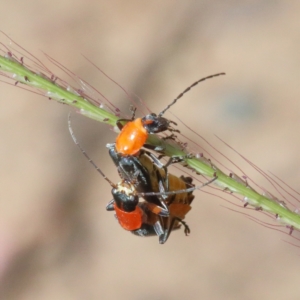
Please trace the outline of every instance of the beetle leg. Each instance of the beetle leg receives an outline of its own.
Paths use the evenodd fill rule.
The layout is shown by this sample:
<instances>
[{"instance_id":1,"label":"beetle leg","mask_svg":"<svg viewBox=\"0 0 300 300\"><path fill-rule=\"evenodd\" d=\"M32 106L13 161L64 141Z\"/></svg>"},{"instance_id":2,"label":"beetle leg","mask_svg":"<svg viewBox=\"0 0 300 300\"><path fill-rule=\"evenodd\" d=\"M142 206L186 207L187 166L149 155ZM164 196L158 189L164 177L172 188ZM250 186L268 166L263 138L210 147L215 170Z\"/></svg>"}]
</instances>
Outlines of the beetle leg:
<instances>
[{"instance_id":1,"label":"beetle leg","mask_svg":"<svg viewBox=\"0 0 300 300\"><path fill-rule=\"evenodd\" d=\"M185 156L172 156L174 157L170 157L166 164L163 166L166 167L166 168L172 164L179 163L183 161L184 161Z\"/></svg>"},{"instance_id":2,"label":"beetle leg","mask_svg":"<svg viewBox=\"0 0 300 300\"><path fill-rule=\"evenodd\" d=\"M144 148L159 152L163 151L165 148L162 146L155 146L148 144L144 144L143 147Z\"/></svg>"},{"instance_id":3,"label":"beetle leg","mask_svg":"<svg viewBox=\"0 0 300 300\"><path fill-rule=\"evenodd\" d=\"M184 227L184 232L187 237L190 233L191 232L189 227L185 221L181 220L182 219L175 217L177 218L173 218L175 219L181 223Z\"/></svg>"},{"instance_id":4,"label":"beetle leg","mask_svg":"<svg viewBox=\"0 0 300 300\"><path fill-rule=\"evenodd\" d=\"M135 115L137 108L132 106L131 104L130 109L130 110L132 114L131 120L132 122L135 118Z\"/></svg>"},{"instance_id":5,"label":"beetle leg","mask_svg":"<svg viewBox=\"0 0 300 300\"><path fill-rule=\"evenodd\" d=\"M184 161L185 158L191 158L189 154L188 155L180 156L174 156L170 157L166 164L163 164L160 160L163 156L164 155L159 155L161 156L157 157L152 153L146 150L144 150L144 154L145 152L153 161L159 168L164 168L164 169L167 175L167 167L172 164L179 163L183 161Z\"/></svg>"},{"instance_id":6,"label":"beetle leg","mask_svg":"<svg viewBox=\"0 0 300 300\"><path fill-rule=\"evenodd\" d=\"M170 213L169 209L167 205L164 200L160 200L162 207L159 206L160 210L161 211L156 214L163 217L169 217Z\"/></svg>"},{"instance_id":7,"label":"beetle leg","mask_svg":"<svg viewBox=\"0 0 300 300\"><path fill-rule=\"evenodd\" d=\"M163 138L161 139L165 141L166 140L174 140L175 141L177 137L176 135L172 133L172 134L169 135L165 137L161 137Z\"/></svg>"},{"instance_id":8,"label":"beetle leg","mask_svg":"<svg viewBox=\"0 0 300 300\"><path fill-rule=\"evenodd\" d=\"M163 168L165 169L165 178L162 177L160 172L157 169L156 175L158 179L159 189L159 190L162 194L165 192L169 191L169 187L168 172L167 168ZM162 196L162 200L160 200L161 203L165 210L168 214L169 216L169 208L167 204L166 204L164 200L169 197L166 196L165 198L163 194Z\"/></svg>"},{"instance_id":9,"label":"beetle leg","mask_svg":"<svg viewBox=\"0 0 300 300\"><path fill-rule=\"evenodd\" d=\"M169 124L173 124L173 125L177 126L177 123L171 120L168 120Z\"/></svg>"},{"instance_id":10,"label":"beetle leg","mask_svg":"<svg viewBox=\"0 0 300 300\"><path fill-rule=\"evenodd\" d=\"M169 219L167 229L166 228L163 235L159 237L159 242L160 244L164 244L168 239L173 229L175 222L176 221L180 222L184 227L184 232L186 236L189 235L190 231L190 229L188 225L184 221L179 218L175 217L173 217L171 221L171 223Z\"/></svg>"},{"instance_id":11,"label":"beetle leg","mask_svg":"<svg viewBox=\"0 0 300 300\"><path fill-rule=\"evenodd\" d=\"M144 154L145 152L152 160L157 167L162 168L164 169L165 175L165 181L166 187L164 192L169 190L168 177L168 171L167 166L169 165L164 165L154 154L148 151L144 150ZM162 181L161 175L158 171L159 174L157 174L160 181L161 179Z\"/></svg>"},{"instance_id":12,"label":"beetle leg","mask_svg":"<svg viewBox=\"0 0 300 300\"><path fill-rule=\"evenodd\" d=\"M172 136L174 134L171 132L175 132L180 133L180 130L174 128L170 126L166 129L169 130L171 133ZM177 125L175 122L173 123Z\"/></svg>"},{"instance_id":13,"label":"beetle leg","mask_svg":"<svg viewBox=\"0 0 300 300\"><path fill-rule=\"evenodd\" d=\"M116 122L116 124L119 130L122 131L122 130L124 126L122 123L123 122L129 122L133 120L131 119L118 119Z\"/></svg>"},{"instance_id":14,"label":"beetle leg","mask_svg":"<svg viewBox=\"0 0 300 300\"><path fill-rule=\"evenodd\" d=\"M137 236L143 237L154 236L156 235L156 233L154 229L154 226L147 224L143 223L141 227L142 228L136 229L138 230L131 231L131 233Z\"/></svg>"},{"instance_id":15,"label":"beetle leg","mask_svg":"<svg viewBox=\"0 0 300 300\"><path fill-rule=\"evenodd\" d=\"M166 230L164 230L162 226L160 221L157 221L153 226L154 229L156 233L159 238L159 243L162 244L165 242Z\"/></svg>"},{"instance_id":16,"label":"beetle leg","mask_svg":"<svg viewBox=\"0 0 300 300\"><path fill-rule=\"evenodd\" d=\"M142 150L141 152L146 153L159 168L163 168L164 166L164 165L153 153L146 150Z\"/></svg>"},{"instance_id":17,"label":"beetle leg","mask_svg":"<svg viewBox=\"0 0 300 300\"><path fill-rule=\"evenodd\" d=\"M137 109L136 107L132 107L131 105L130 110L132 114L132 115L131 119L118 119L116 123L117 126L120 131L122 131L122 130L124 126L124 125L121 123L125 121L128 122L133 121L135 118L135 113Z\"/></svg>"}]
</instances>

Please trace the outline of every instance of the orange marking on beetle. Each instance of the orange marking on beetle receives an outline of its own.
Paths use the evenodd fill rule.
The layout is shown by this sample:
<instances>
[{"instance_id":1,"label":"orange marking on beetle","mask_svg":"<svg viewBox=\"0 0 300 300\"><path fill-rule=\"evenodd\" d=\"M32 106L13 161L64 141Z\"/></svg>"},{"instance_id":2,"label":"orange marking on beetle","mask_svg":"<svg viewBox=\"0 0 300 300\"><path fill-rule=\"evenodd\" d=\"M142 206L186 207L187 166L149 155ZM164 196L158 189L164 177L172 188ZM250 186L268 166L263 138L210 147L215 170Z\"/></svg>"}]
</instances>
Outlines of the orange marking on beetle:
<instances>
[{"instance_id":1,"label":"orange marking on beetle","mask_svg":"<svg viewBox=\"0 0 300 300\"><path fill-rule=\"evenodd\" d=\"M146 125L152 124L153 122L153 120L145 120L144 123Z\"/></svg>"},{"instance_id":2,"label":"orange marking on beetle","mask_svg":"<svg viewBox=\"0 0 300 300\"><path fill-rule=\"evenodd\" d=\"M153 213L157 215L163 210L158 206L152 203L147 203L147 209Z\"/></svg>"},{"instance_id":3,"label":"orange marking on beetle","mask_svg":"<svg viewBox=\"0 0 300 300\"><path fill-rule=\"evenodd\" d=\"M187 204L177 203L171 203L169 207L170 211L170 215L180 218L182 220L184 219L186 214L191 210L191 206Z\"/></svg>"},{"instance_id":4,"label":"orange marking on beetle","mask_svg":"<svg viewBox=\"0 0 300 300\"><path fill-rule=\"evenodd\" d=\"M143 128L142 118L138 118L133 121L126 123L116 140L116 151L124 155L134 155L138 153L141 148L145 143L148 137L148 133L144 127Z\"/></svg>"},{"instance_id":5,"label":"orange marking on beetle","mask_svg":"<svg viewBox=\"0 0 300 300\"><path fill-rule=\"evenodd\" d=\"M140 228L141 228L143 220L143 212L139 206L136 207L134 211L130 212L126 212L122 210L117 207L116 203L114 203L114 206L115 212L119 222L123 229L130 231L136 230Z\"/></svg>"}]
</instances>

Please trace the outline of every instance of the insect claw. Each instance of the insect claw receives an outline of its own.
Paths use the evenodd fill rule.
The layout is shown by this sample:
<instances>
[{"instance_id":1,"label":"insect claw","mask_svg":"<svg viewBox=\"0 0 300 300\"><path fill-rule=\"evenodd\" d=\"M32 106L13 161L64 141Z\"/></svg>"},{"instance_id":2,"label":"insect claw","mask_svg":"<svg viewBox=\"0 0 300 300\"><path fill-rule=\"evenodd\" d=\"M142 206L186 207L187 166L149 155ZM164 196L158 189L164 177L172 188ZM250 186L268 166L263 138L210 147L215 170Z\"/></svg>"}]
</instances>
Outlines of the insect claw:
<instances>
[{"instance_id":1,"label":"insect claw","mask_svg":"<svg viewBox=\"0 0 300 300\"><path fill-rule=\"evenodd\" d=\"M174 140L174 142L177 137L176 135L172 133L173 134L171 134L167 136L162 138L162 140L166 141L167 140Z\"/></svg>"},{"instance_id":2,"label":"insect claw","mask_svg":"<svg viewBox=\"0 0 300 300\"><path fill-rule=\"evenodd\" d=\"M191 232L189 227L186 223L182 221L182 223L184 226L185 227L184 232L186 236L189 236L190 232Z\"/></svg>"},{"instance_id":3,"label":"insect claw","mask_svg":"<svg viewBox=\"0 0 300 300\"><path fill-rule=\"evenodd\" d=\"M131 120L134 120L135 118L135 114L137 109L138 108L133 106L133 105L130 105L130 110L132 114Z\"/></svg>"}]
</instances>

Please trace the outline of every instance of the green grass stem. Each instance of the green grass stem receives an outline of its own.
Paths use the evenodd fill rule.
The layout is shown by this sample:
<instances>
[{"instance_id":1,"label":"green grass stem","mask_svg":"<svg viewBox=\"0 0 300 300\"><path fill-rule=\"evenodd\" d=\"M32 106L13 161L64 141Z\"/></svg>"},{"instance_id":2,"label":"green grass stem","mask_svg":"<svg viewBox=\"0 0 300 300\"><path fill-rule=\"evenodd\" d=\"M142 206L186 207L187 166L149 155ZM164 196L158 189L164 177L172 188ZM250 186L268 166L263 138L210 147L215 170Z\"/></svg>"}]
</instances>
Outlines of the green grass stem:
<instances>
[{"instance_id":1,"label":"green grass stem","mask_svg":"<svg viewBox=\"0 0 300 300\"><path fill-rule=\"evenodd\" d=\"M63 103L79 109L80 113L95 120L115 127L118 117L111 113L93 104L86 99L75 92L68 90L64 87L56 83L48 77L34 72L15 59L8 55L6 56L0 56L0 68L5 74L9 73L11 79L17 82L37 89L44 92L44 95L60 103ZM280 202L266 197L262 195L246 184L224 173L207 159L191 157L192 158L185 158L185 162L189 167L193 169L198 173L211 178L215 175L219 178L214 182L218 187L226 191L239 194L244 197L245 202L254 207L273 214L280 217L280 221L284 224L300 230L300 217L297 213L293 212ZM187 154L180 146L159 137L155 135L151 135L148 139L148 143L163 149L162 153L168 157L177 156L186 156Z\"/></svg>"}]
</instances>

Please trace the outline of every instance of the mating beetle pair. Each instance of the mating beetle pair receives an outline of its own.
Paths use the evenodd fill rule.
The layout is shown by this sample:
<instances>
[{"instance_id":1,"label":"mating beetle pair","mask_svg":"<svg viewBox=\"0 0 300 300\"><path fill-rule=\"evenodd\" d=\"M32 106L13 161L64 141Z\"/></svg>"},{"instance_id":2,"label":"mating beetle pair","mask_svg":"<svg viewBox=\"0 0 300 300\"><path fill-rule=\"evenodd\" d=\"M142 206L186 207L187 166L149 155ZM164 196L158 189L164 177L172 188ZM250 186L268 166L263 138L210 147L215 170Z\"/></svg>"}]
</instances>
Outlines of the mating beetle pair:
<instances>
[{"instance_id":1,"label":"mating beetle pair","mask_svg":"<svg viewBox=\"0 0 300 300\"><path fill-rule=\"evenodd\" d=\"M172 230L179 229L182 223L186 235L191 231L183 220L185 216L191 208L191 203L195 197L192 194L193 190L197 189L214 181L216 177L199 187L194 187L191 178L182 176L180 178L168 173L167 166L164 166L152 153L141 149L144 147L149 134L158 133L168 130L172 132L179 131L172 128L171 124L177 124L161 116L173 105L173 104L194 86L200 82L210 78L224 74L223 72L200 79L182 92L178 97L161 112L157 115L152 113L142 118L135 119L135 109L131 120L122 119L118 120L117 125L121 131L116 140L116 143L108 145L110 155L117 167L122 180L119 184L113 184L88 156L78 143L71 128L69 118L69 130L74 141L84 154L97 170L111 185L113 198L107 205L107 210L114 210L117 218L121 226L125 229L130 231L136 235L143 236L158 235L161 245L166 242ZM141 196L146 200L143 202L138 201ZM128 123L122 125L124 121Z\"/></svg>"},{"instance_id":2,"label":"mating beetle pair","mask_svg":"<svg viewBox=\"0 0 300 300\"><path fill-rule=\"evenodd\" d=\"M99 167L95 164L81 147L73 133L69 118L69 129L72 137L75 143L90 162L103 177L112 187L112 194L113 198L106 207L108 211L114 210L117 218L122 228L129 231L138 236L147 236L158 235L161 245L166 242L172 230L180 228L181 224L184 226L184 231L187 236L190 232L189 226L183 220L185 216L191 208L190 205L194 198L192 191L212 182L215 178L199 187L194 187L191 178L182 176L180 178L168 173L166 174L163 168L158 168L145 153L140 160L135 157L127 157L131 162L131 167L133 164L133 170L137 170L141 173L131 173L129 169L123 169L123 179L120 183L116 184L109 180ZM140 202L140 197L144 197L146 201ZM122 163L118 162L120 167L125 167ZM167 181L169 190L165 190ZM159 205L164 202L165 208ZM132 174L134 178L131 178Z\"/></svg>"}]
</instances>

